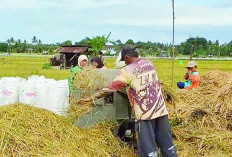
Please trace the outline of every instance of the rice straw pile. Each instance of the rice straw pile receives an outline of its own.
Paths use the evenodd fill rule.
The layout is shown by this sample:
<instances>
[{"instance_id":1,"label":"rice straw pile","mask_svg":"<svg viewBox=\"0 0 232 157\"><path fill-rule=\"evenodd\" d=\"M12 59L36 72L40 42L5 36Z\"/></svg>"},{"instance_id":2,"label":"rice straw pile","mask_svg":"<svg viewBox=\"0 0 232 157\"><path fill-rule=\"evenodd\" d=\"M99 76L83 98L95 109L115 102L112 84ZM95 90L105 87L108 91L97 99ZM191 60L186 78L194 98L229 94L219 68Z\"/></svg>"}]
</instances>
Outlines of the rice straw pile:
<instances>
[{"instance_id":1,"label":"rice straw pile","mask_svg":"<svg viewBox=\"0 0 232 157\"><path fill-rule=\"evenodd\" d=\"M116 137L112 134L110 125L104 124L98 126L94 128L87 130L82 129L70 123L68 120L49 111L22 104L14 104L16 105L2 106L0 108L0 156L76 156L85 157L94 156L105 157L109 156L122 157L130 157L136 156L130 148L124 144L120 143Z\"/></svg>"},{"instance_id":2,"label":"rice straw pile","mask_svg":"<svg viewBox=\"0 0 232 157\"><path fill-rule=\"evenodd\" d=\"M172 129L176 144L178 148L179 156L198 156L227 157L232 156L232 89L232 74L218 71L212 71L201 78L201 87L196 88L191 90L181 90L177 93L178 97L178 101L176 103L176 109L169 107L169 113L171 120Z\"/></svg>"},{"instance_id":3,"label":"rice straw pile","mask_svg":"<svg viewBox=\"0 0 232 157\"><path fill-rule=\"evenodd\" d=\"M103 73L97 69L91 68L93 67L89 67L79 73L75 78L74 76L74 88L78 90L78 89L82 89L81 98L85 98L89 97L95 92L103 88L107 85L106 79L103 77Z\"/></svg>"},{"instance_id":4,"label":"rice straw pile","mask_svg":"<svg viewBox=\"0 0 232 157\"><path fill-rule=\"evenodd\" d=\"M80 98L82 99L91 98L91 101L87 102L79 102L79 100L78 99L71 96L70 101L71 99L69 114L75 117L73 119L81 117L84 113L87 113L92 110L92 107L94 103L95 97L98 97L95 93L99 90L103 88L107 85L106 81L103 77L103 76L102 72L98 70L91 67L88 67L76 76L74 78L74 90L80 91Z\"/></svg>"}]
</instances>

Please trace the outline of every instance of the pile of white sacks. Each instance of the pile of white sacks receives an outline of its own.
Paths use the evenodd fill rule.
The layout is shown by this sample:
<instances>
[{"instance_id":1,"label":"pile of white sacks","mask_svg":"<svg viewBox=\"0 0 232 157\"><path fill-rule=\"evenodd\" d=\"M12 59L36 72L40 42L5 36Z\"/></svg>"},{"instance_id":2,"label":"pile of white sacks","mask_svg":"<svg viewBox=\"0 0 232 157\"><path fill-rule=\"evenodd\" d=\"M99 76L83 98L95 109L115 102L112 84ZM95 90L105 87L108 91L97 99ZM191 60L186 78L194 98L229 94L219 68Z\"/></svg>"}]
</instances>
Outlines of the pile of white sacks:
<instances>
[{"instance_id":1,"label":"pile of white sacks","mask_svg":"<svg viewBox=\"0 0 232 157\"><path fill-rule=\"evenodd\" d=\"M69 102L69 95L68 80L63 80L57 81L53 79L47 79L43 76L32 76L26 79L25 79L17 77L4 77L0 79L0 106L5 105L17 103L22 103L31 105L37 107L49 110L60 115L64 115L66 112L68 108Z\"/></svg>"}]
</instances>

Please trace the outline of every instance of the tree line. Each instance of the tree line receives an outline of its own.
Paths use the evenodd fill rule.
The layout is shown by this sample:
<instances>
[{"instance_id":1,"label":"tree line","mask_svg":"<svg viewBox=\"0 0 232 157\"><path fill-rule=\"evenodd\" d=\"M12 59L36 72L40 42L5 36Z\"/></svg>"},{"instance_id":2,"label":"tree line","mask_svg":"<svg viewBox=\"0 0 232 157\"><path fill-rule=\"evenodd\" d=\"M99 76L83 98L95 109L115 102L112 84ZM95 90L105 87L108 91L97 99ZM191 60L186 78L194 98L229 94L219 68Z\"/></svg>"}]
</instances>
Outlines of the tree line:
<instances>
[{"instance_id":1,"label":"tree line","mask_svg":"<svg viewBox=\"0 0 232 157\"><path fill-rule=\"evenodd\" d=\"M60 47L60 45L54 44L43 44L42 41L35 36L32 37L31 42L29 42L25 40L17 39L17 40L12 37L11 38L6 40L6 42L0 42L0 52L17 53L39 53L46 52L48 54L52 54L54 53L56 49Z\"/></svg>"},{"instance_id":2,"label":"tree line","mask_svg":"<svg viewBox=\"0 0 232 157\"><path fill-rule=\"evenodd\" d=\"M75 45L89 46L91 51L95 52L99 51L104 48L104 43L108 42L114 45L115 51L120 52L120 51L124 45L129 44L137 47L141 56L157 56L170 57L172 54L172 47L171 43L149 42L151 41L145 42L141 41L135 42L131 39L127 40L124 44L121 40L112 41L108 39L109 35L107 37L103 36L98 36L91 38L87 37L75 43ZM190 55L194 57L209 57L213 56L215 57L228 56L232 56L232 41L228 43L219 44L218 40L214 41L208 40L202 37L190 37L185 41L179 44L180 45L175 45L175 56L182 55ZM67 40L61 43L51 44L43 44L41 40L34 36L31 40L31 42L27 42L26 40L22 41L20 39L16 40L12 37L5 42L0 42L0 52L19 53L26 53L24 52L33 53L39 53L46 52L49 54L53 54L58 47L65 46L72 46L72 40Z\"/></svg>"}]
</instances>

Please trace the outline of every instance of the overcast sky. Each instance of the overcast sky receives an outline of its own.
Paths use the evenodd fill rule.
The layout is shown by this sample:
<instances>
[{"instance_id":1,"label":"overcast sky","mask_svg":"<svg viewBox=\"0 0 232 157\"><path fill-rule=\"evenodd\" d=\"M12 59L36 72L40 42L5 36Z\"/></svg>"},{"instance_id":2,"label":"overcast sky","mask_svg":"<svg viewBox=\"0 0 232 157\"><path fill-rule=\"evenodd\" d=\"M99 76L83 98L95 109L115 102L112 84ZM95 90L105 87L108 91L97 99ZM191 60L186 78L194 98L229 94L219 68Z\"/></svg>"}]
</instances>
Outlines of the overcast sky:
<instances>
[{"instance_id":1,"label":"overcast sky","mask_svg":"<svg viewBox=\"0 0 232 157\"><path fill-rule=\"evenodd\" d=\"M99 35L106 35L111 32L110 40L115 40L119 39L124 42L130 39L137 41L147 41L167 43L172 43L172 0L0 0L0 41L5 41L11 37L24 40L25 38L29 43L34 35L42 40L43 43L51 43L62 42L66 40L79 41L87 36L91 37ZM229 42L232 40L232 0L175 0L175 32L176 44L185 41L187 38L196 36L205 37L209 40L214 41L218 39L220 43Z\"/></svg>"}]
</instances>

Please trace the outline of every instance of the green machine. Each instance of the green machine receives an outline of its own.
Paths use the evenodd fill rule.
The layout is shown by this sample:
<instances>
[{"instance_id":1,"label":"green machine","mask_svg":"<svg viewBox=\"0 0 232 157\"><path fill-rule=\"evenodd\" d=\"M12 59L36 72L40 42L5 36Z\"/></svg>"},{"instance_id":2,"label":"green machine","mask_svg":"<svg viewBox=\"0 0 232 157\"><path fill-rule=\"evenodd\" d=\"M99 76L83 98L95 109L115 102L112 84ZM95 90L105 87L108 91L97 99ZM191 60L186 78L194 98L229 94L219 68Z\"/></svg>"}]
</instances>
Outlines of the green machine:
<instances>
[{"instance_id":1,"label":"green machine","mask_svg":"<svg viewBox=\"0 0 232 157\"><path fill-rule=\"evenodd\" d=\"M106 121L116 122L122 120L126 120L131 119L131 110L125 88L124 90L114 92L107 96L96 100L91 111L87 113L85 113L82 117L77 120L77 125L83 128L88 128L96 125L101 122ZM104 79L106 80L107 84L112 82L114 78L115 78L119 71L118 69L108 69L106 70L98 69ZM73 92L73 95L76 100L80 100L81 98L81 89L78 89ZM99 82L95 82L93 83L97 83Z\"/></svg>"}]
</instances>

